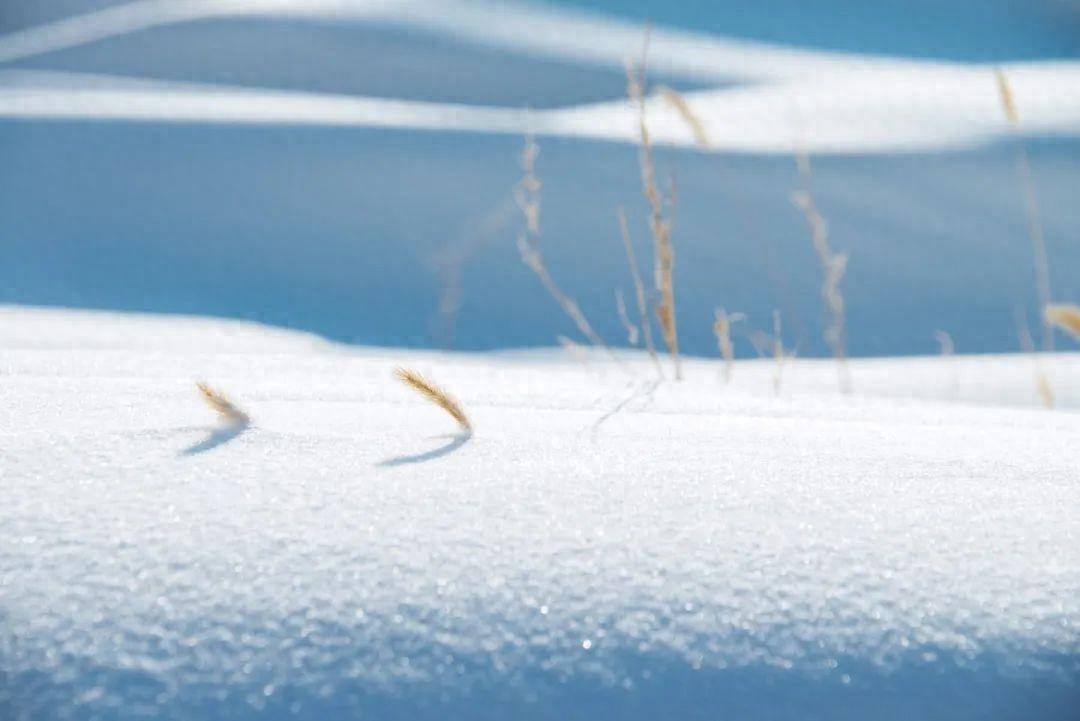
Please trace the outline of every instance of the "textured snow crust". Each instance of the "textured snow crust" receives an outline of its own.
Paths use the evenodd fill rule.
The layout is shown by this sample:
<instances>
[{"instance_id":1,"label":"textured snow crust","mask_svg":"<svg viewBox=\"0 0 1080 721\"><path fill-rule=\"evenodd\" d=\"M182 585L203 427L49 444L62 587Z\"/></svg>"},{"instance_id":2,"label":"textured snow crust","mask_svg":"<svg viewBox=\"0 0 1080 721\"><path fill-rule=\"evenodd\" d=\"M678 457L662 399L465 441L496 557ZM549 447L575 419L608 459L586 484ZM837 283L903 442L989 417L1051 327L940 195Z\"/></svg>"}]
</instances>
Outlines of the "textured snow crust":
<instances>
[{"instance_id":1,"label":"textured snow crust","mask_svg":"<svg viewBox=\"0 0 1080 721\"><path fill-rule=\"evenodd\" d=\"M1080 477L1074 452L1080 416L1034 407L1029 357L884 360L852 363L856 395L839 396L831 362L789 362L779 397L772 395L772 362L740 362L728 387L715 361L690 361L685 382L652 385L648 360L628 353L622 369L598 358L584 364L554 353L426 354L351 348L237 322L10 308L0 311L0 719L697 719L1075 719L1080 704ZM425 370L459 396L477 427L473 438L455 437L451 421L391 379L398 363ZM251 427L223 431L196 397L195 379L208 379L251 413ZM1076 406L1080 359L1062 353L1046 364L1062 404Z\"/></svg>"}]
</instances>

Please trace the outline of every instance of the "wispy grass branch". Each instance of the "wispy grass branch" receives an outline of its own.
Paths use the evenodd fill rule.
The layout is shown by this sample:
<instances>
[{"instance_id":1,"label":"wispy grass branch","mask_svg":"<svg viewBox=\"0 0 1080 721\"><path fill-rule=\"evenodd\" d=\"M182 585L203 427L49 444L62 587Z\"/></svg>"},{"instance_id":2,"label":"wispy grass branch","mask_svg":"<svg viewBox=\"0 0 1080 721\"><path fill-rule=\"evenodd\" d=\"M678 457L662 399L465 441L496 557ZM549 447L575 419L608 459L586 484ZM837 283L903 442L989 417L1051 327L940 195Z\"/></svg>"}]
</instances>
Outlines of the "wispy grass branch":
<instances>
[{"instance_id":1,"label":"wispy grass branch","mask_svg":"<svg viewBox=\"0 0 1080 721\"><path fill-rule=\"evenodd\" d=\"M518 236L517 243L522 260L536 275L549 293L579 330L593 345L606 351L613 360L617 359L592 326L575 300L565 293L554 279L545 264L540 249L541 232L540 228L541 184L535 170L539 147L532 136L527 135L521 156L522 178L515 189L515 198L525 220L525 230Z\"/></svg>"},{"instance_id":2,"label":"wispy grass branch","mask_svg":"<svg viewBox=\"0 0 1080 721\"><path fill-rule=\"evenodd\" d=\"M1013 133L1016 147L1015 163L1026 215L1028 231L1032 246L1036 290L1039 308L1044 309L1050 305L1052 296L1048 256L1038 202L1033 181L1031 165L1027 150L1020 133L1020 117L1012 87L1006 74L999 67L995 72L999 97L1004 115ZM1046 351L1053 350L1053 333L1048 319L1044 316L1042 320L1042 348Z\"/></svg>"},{"instance_id":3,"label":"wispy grass branch","mask_svg":"<svg viewBox=\"0 0 1080 721\"><path fill-rule=\"evenodd\" d=\"M840 391L846 393L851 392L851 378L846 362L845 323L845 303L840 288L840 283L846 271L848 258L846 254L834 252L829 243L827 223L818 210L812 188L812 174L809 156L803 148L797 148L796 153L796 163L803 187L792 194L792 201L803 213L809 229L812 243L822 269L823 279L821 295L829 319L824 336L837 361Z\"/></svg>"},{"instance_id":4,"label":"wispy grass branch","mask_svg":"<svg viewBox=\"0 0 1080 721\"><path fill-rule=\"evenodd\" d=\"M640 147L639 162L643 192L650 209L649 227L653 239L654 261L654 282L658 300L655 311L661 328L661 333L674 364L676 381L681 379L681 366L679 352L673 274L675 256L671 238L671 224L664 212L664 198L657 184L651 137L646 116L645 89L646 77L645 72L648 43L647 33L641 59L637 67L628 61L626 68L628 96L637 109Z\"/></svg>"},{"instance_id":5,"label":"wispy grass branch","mask_svg":"<svg viewBox=\"0 0 1080 721\"><path fill-rule=\"evenodd\" d=\"M733 343L731 337L731 328L734 323L745 318L742 313L729 314L722 308L715 309L713 329L724 364L723 372L725 383L731 383L734 355Z\"/></svg>"},{"instance_id":6,"label":"wispy grass branch","mask_svg":"<svg viewBox=\"0 0 1080 721\"><path fill-rule=\"evenodd\" d=\"M656 368L658 374L662 379L663 373L653 340L651 322L649 317L644 285L639 269L634 248L623 208L620 206L617 210L617 215L621 237L623 242L635 288L635 294L640 320L641 331L646 349Z\"/></svg>"}]
</instances>

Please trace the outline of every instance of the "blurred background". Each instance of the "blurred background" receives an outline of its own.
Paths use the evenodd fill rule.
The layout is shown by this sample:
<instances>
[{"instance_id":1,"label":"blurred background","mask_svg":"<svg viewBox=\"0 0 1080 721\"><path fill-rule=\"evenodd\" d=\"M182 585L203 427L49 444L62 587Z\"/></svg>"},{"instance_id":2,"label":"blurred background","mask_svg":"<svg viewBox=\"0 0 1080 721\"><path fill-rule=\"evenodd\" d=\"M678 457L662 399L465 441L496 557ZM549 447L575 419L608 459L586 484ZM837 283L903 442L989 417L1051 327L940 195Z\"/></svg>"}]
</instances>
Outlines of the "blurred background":
<instances>
[{"instance_id":1,"label":"blurred background","mask_svg":"<svg viewBox=\"0 0 1080 721\"><path fill-rule=\"evenodd\" d=\"M959 353L1018 351L1018 317L1038 326L1031 223L1045 237L1054 301L1080 301L1080 4L1075 0L792 0L750 1L573 0L543 3L470 0L3 0L0 13L0 303L244 318L358 344L479 350L555 345L559 335L585 342L520 257L516 241L526 225L515 198L525 133L536 134L541 189L540 248L552 277L580 306L606 344L628 346L615 295L634 296L615 212L623 206L646 280L651 285L651 244L640 175L636 107L627 100L624 61L640 59L649 22L647 117L656 141L656 166L673 224L677 313L683 350L715 356L714 308L746 314L733 333L738 356L754 356L751 335L782 317L787 345L803 356L827 355L821 267L793 191L809 186L834 251L849 258L843 281L848 349L854 356L937 353L936 331L949 332ZM999 68L1010 81L1020 121L1014 128L1005 117L994 72ZM705 139L696 136L660 85L673 89L702 123ZM808 155L812 173L799 177L795 153ZM1030 169L1029 184L1017 170L1022 156Z\"/></svg>"}]
</instances>

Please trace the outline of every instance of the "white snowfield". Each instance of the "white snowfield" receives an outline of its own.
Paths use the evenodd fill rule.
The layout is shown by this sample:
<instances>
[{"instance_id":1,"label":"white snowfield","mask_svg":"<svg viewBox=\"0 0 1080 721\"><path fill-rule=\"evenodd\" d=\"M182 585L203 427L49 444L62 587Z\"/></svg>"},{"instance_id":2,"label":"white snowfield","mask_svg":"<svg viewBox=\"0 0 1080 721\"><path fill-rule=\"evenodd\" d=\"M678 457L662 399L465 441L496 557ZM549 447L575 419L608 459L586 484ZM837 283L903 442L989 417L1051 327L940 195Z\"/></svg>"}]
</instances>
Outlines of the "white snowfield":
<instances>
[{"instance_id":1,"label":"white snowfield","mask_svg":"<svg viewBox=\"0 0 1080 721\"><path fill-rule=\"evenodd\" d=\"M650 34L649 66L675 78L727 86L685 93L686 101L701 121L711 150L789 154L795 145L814 153L909 152L963 148L998 141L1012 132L1002 113L993 68L988 65L902 59L799 49L660 28ZM541 111L302 91L255 89L228 85L0 68L0 118L319 126L392 127L415 130L543 135L637 142L637 110L625 100ZM168 26L236 18L367 25L402 29L518 55L569 61L588 67L617 68L640 55L645 28L618 20L529 3L495 3L482 0L140 0L0 36L0 65ZM1058 60L1003 64L1022 115L1022 132L1034 135L1080 135L1080 61ZM664 97L651 97L648 111L653 138L657 143L693 147L697 142L686 121ZM339 68L334 72L363 72Z\"/></svg>"},{"instance_id":2,"label":"white snowfield","mask_svg":"<svg viewBox=\"0 0 1080 721\"><path fill-rule=\"evenodd\" d=\"M648 359L627 353L621 368L598 358L584 364L557 353L462 354L356 349L240 322L6 307L0 314L0 718L9 719L489 719L1075 719L1080 703L1080 476L1075 451L1080 415L1037 407L1030 356L853 361L854 396L837 394L833 362L791 361L774 396L772 361L738 362L726 387L717 361L688 360L685 381L653 384ZM456 435L451 420L391 377L398 364L424 370L460 398L476 426L472 438ZM223 390L252 416L249 428L219 428L194 389L200 378ZM1043 361L1061 405L1080 403L1080 358L1061 353Z\"/></svg>"}]
</instances>

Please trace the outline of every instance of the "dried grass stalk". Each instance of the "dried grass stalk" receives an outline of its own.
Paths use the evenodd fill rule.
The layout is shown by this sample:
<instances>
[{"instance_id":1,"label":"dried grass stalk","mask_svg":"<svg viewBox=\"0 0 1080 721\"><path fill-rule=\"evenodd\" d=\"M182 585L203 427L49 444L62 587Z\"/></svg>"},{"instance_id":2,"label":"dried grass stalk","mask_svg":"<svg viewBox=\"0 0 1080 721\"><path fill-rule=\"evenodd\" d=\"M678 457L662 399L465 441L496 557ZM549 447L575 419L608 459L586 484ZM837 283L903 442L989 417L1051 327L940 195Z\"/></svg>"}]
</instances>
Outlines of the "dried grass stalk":
<instances>
[{"instance_id":1,"label":"dried grass stalk","mask_svg":"<svg viewBox=\"0 0 1080 721\"><path fill-rule=\"evenodd\" d=\"M231 401L222 393L212 388L204 382L197 382L196 384L202 398L207 405L218 414L219 420L232 425L242 425L250 422L250 417Z\"/></svg>"},{"instance_id":2,"label":"dried grass stalk","mask_svg":"<svg viewBox=\"0 0 1080 721\"><path fill-rule=\"evenodd\" d=\"M650 207L650 231L653 239L654 259L654 283L659 299L655 310L660 326L663 339L674 363L676 380L681 380L681 367L679 353L673 275L674 251L671 239L671 223L664 213L664 199L657 185L651 138L647 122L644 92L645 80L645 61L648 37L640 66L636 69L631 62L626 67L628 96L637 108L640 140L639 164L644 195Z\"/></svg>"},{"instance_id":3,"label":"dried grass stalk","mask_svg":"<svg viewBox=\"0 0 1080 721\"><path fill-rule=\"evenodd\" d=\"M464 431L471 432L472 426L459 402L442 388L427 379L420 373L410 369L400 367L395 370L395 376L401 381L411 387L432 403L441 408L452 417Z\"/></svg>"},{"instance_id":4,"label":"dried grass stalk","mask_svg":"<svg viewBox=\"0 0 1080 721\"><path fill-rule=\"evenodd\" d=\"M1015 128L1019 127L1020 122L1018 110L1010 84L1006 75L1000 68L995 68L995 75L999 96L1004 115L1010 124Z\"/></svg>"},{"instance_id":5,"label":"dried grass stalk","mask_svg":"<svg viewBox=\"0 0 1080 721\"><path fill-rule=\"evenodd\" d=\"M1080 340L1080 306L1072 304L1051 304L1044 307L1044 318L1046 322L1067 332L1076 339Z\"/></svg>"},{"instance_id":6,"label":"dried grass stalk","mask_svg":"<svg viewBox=\"0 0 1080 721\"><path fill-rule=\"evenodd\" d=\"M733 323L743 319L743 315L738 313L729 315L724 308L716 308L715 313L715 318L713 326L713 330L717 340L719 350L724 361L724 382L730 382L732 374L734 357L733 346L730 333Z\"/></svg>"},{"instance_id":7,"label":"dried grass stalk","mask_svg":"<svg viewBox=\"0 0 1080 721\"><path fill-rule=\"evenodd\" d=\"M774 394L779 395L781 389L782 377L785 362L789 356L784 347L783 340L780 310L774 310L773 315L773 354L776 362L773 383Z\"/></svg>"},{"instance_id":8,"label":"dried grass stalk","mask_svg":"<svg viewBox=\"0 0 1080 721\"><path fill-rule=\"evenodd\" d=\"M1016 309L1016 324L1018 337L1022 350L1031 355L1034 362L1036 392L1042 403L1048 409L1052 409L1055 404L1054 396L1041 362L1040 356L1037 352L1030 332L1025 314L1021 309Z\"/></svg>"},{"instance_id":9,"label":"dried grass stalk","mask_svg":"<svg viewBox=\"0 0 1080 721\"><path fill-rule=\"evenodd\" d=\"M939 330L935 332L935 339L938 341L941 355L948 357L954 355L955 347L953 340L950 334L945 331Z\"/></svg>"},{"instance_id":10,"label":"dried grass stalk","mask_svg":"<svg viewBox=\"0 0 1080 721\"><path fill-rule=\"evenodd\" d=\"M525 231L518 236L517 243L522 260L539 278L547 291L556 301L582 334L595 346L602 348L615 360L614 355L595 331L576 302L563 291L551 275L544 262L539 246L541 236L540 227L540 194L541 184L535 172L535 162L540 149L532 136L527 134L521 157L523 176L515 190L515 198L526 222Z\"/></svg>"},{"instance_id":11,"label":"dried grass stalk","mask_svg":"<svg viewBox=\"0 0 1080 721\"><path fill-rule=\"evenodd\" d=\"M841 392L847 393L851 391L851 381L846 362L845 321L845 303L840 288L840 283L846 271L848 258L846 254L833 252L829 244L827 224L817 209L811 186L811 168L808 154L801 148L796 151L796 163L804 187L792 194L792 201L803 213L810 231L812 243L823 272L823 280L821 294L829 319L824 336L837 361Z\"/></svg>"},{"instance_id":12,"label":"dried grass stalk","mask_svg":"<svg viewBox=\"0 0 1080 721\"><path fill-rule=\"evenodd\" d=\"M617 214L620 231L627 257L629 266L635 287L635 293L639 314L641 331L647 351L655 366L660 377L664 376L655 347L652 334L652 325L648 315L644 284L642 280L623 208L620 206L617 210Z\"/></svg>"},{"instance_id":13,"label":"dried grass stalk","mask_svg":"<svg viewBox=\"0 0 1080 721\"><path fill-rule=\"evenodd\" d=\"M701 118L693 110L685 98L675 90L665 85L657 86L657 91L676 111L690 129L698 146L704 149L711 149L711 144Z\"/></svg>"},{"instance_id":14,"label":"dried grass stalk","mask_svg":"<svg viewBox=\"0 0 1080 721\"><path fill-rule=\"evenodd\" d=\"M1026 148L1020 135L1020 119L1016 102L1008 77L999 67L995 72L1002 110L1014 133L1016 146L1015 164L1024 204L1029 236L1032 246L1037 298L1040 308L1046 308L1051 302L1052 295L1048 256L1037 197L1035 191L1030 161ZM1047 351L1053 349L1053 334L1048 320L1044 316L1042 326L1042 348Z\"/></svg>"},{"instance_id":15,"label":"dried grass stalk","mask_svg":"<svg viewBox=\"0 0 1080 721\"><path fill-rule=\"evenodd\" d=\"M623 325L627 332L627 341L632 346L637 346L639 340L640 332L637 326L629 319L626 306L621 289L616 289L615 294L617 313Z\"/></svg>"}]
</instances>

